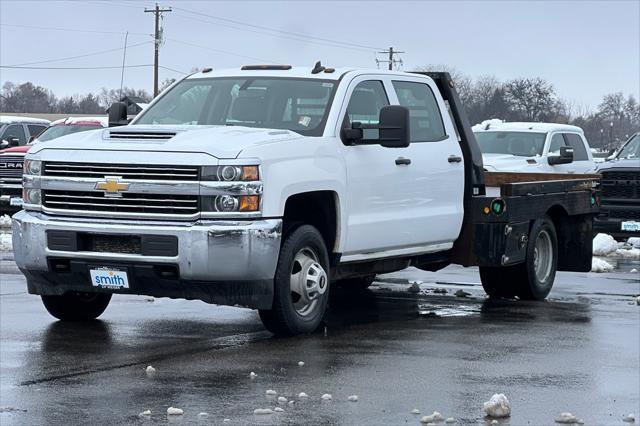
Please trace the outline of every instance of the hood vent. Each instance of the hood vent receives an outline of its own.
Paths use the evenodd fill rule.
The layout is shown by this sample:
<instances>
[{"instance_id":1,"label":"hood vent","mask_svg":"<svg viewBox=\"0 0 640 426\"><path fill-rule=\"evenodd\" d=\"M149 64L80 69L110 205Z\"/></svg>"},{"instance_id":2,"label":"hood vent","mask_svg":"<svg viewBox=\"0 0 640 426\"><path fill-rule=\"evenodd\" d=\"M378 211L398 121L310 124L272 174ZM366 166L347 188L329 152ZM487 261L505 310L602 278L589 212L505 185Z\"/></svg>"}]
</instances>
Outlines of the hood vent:
<instances>
[{"instance_id":1,"label":"hood vent","mask_svg":"<svg viewBox=\"0 0 640 426\"><path fill-rule=\"evenodd\" d=\"M109 139L114 140L168 140L173 138L177 134L174 132L167 132L145 131L139 131L139 132L111 130L109 133Z\"/></svg>"}]
</instances>

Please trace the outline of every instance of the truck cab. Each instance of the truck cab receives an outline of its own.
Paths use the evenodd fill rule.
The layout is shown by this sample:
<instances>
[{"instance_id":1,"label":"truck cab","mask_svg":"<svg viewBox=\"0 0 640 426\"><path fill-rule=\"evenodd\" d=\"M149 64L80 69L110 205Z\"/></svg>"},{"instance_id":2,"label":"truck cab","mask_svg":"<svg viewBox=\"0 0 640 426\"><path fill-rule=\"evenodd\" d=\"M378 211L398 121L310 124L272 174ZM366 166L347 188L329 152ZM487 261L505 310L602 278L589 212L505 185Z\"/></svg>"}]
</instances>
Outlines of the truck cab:
<instances>
[{"instance_id":1,"label":"truck cab","mask_svg":"<svg viewBox=\"0 0 640 426\"><path fill-rule=\"evenodd\" d=\"M281 66L246 66L238 70L204 70L176 83L126 126L66 136L31 148L25 160L24 210L13 217L15 261L27 278L29 292L41 295L47 310L59 319L93 319L105 310L113 293L130 293L204 300L209 303L256 307L266 327L279 335L312 332L323 322L331 285L368 286L376 274L414 266L435 271L453 262L480 266L484 286L491 296L543 299L550 291L556 269L583 270L590 268L590 239L580 237L585 229L589 232L594 209L591 178L585 177L565 182L548 175L544 184L531 183L531 179L494 176L492 194L488 197L481 156L448 73L427 75L370 70L326 68L319 64L312 68ZM110 123L126 123L126 109L116 104L110 110ZM538 193L533 209L526 194ZM519 285L504 279L506 269ZM570 247L578 261L566 260Z\"/></svg>"}]
</instances>

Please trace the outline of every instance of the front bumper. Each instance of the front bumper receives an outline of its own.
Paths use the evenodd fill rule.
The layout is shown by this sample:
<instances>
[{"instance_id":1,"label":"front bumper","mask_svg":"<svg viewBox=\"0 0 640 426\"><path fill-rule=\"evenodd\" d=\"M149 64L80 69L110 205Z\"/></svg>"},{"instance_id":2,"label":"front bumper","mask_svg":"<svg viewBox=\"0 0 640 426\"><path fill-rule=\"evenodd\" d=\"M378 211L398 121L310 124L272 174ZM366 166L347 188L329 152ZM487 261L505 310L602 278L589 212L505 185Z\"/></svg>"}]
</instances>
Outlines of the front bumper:
<instances>
[{"instance_id":1,"label":"front bumper","mask_svg":"<svg viewBox=\"0 0 640 426\"><path fill-rule=\"evenodd\" d=\"M282 219L249 220L245 221L222 220L182 223L178 222L104 221L89 219L48 216L38 212L22 211L13 216L13 245L16 264L27 277L30 292L38 294L62 294L68 291L104 291L91 286L88 276L89 266L120 266L130 271L132 282L131 289L116 292L199 299L212 303L235 304L268 309L272 302L274 276L280 248ZM177 237L177 256L151 256L139 254L87 251L62 251L48 248L47 231L64 231L92 234L128 236L163 235ZM53 262L65 262L70 266L62 272L51 266ZM175 276L162 275L167 267L178 272Z\"/></svg>"}]
</instances>

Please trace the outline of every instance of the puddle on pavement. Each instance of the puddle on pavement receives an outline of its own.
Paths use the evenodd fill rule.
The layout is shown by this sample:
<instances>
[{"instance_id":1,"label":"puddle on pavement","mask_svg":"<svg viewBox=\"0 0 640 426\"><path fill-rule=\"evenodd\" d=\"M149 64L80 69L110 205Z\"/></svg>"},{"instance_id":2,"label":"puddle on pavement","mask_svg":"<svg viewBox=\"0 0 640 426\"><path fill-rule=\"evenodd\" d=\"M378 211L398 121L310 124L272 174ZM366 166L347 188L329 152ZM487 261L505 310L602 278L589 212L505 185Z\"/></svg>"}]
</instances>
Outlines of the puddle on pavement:
<instances>
[{"instance_id":1,"label":"puddle on pavement","mask_svg":"<svg viewBox=\"0 0 640 426\"><path fill-rule=\"evenodd\" d=\"M472 315L480 313L481 310L478 305L465 305L463 304L455 306L436 306L428 304L418 304L418 315L421 317L460 317Z\"/></svg>"}]
</instances>

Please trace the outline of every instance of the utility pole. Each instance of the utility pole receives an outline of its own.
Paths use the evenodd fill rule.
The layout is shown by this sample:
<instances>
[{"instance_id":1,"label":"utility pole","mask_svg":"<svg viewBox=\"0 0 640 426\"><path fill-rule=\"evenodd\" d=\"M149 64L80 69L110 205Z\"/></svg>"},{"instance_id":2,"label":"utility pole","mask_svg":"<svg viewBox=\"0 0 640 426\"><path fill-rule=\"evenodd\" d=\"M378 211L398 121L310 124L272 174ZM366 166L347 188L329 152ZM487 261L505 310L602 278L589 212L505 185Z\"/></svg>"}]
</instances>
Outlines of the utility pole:
<instances>
[{"instance_id":1,"label":"utility pole","mask_svg":"<svg viewBox=\"0 0 640 426\"><path fill-rule=\"evenodd\" d=\"M378 53L388 54L388 60L380 60L376 59L376 62L379 67L380 62L381 63L388 63L388 70L392 70L394 65L397 64L403 65L401 64L403 63L402 59L394 59L394 55L399 55L397 54L406 53L403 51L396 51L393 47L389 47L389 49Z\"/></svg>"},{"instance_id":2,"label":"utility pole","mask_svg":"<svg viewBox=\"0 0 640 426\"><path fill-rule=\"evenodd\" d=\"M159 49L161 41L161 32L160 21L163 12L170 12L173 10L171 8L161 9L157 3L156 4L154 9L149 9L145 8L145 13L154 13L155 17L154 47L154 84L153 97L157 96L158 92L158 79L159 57Z\"/></svg>"}]
</instances>

